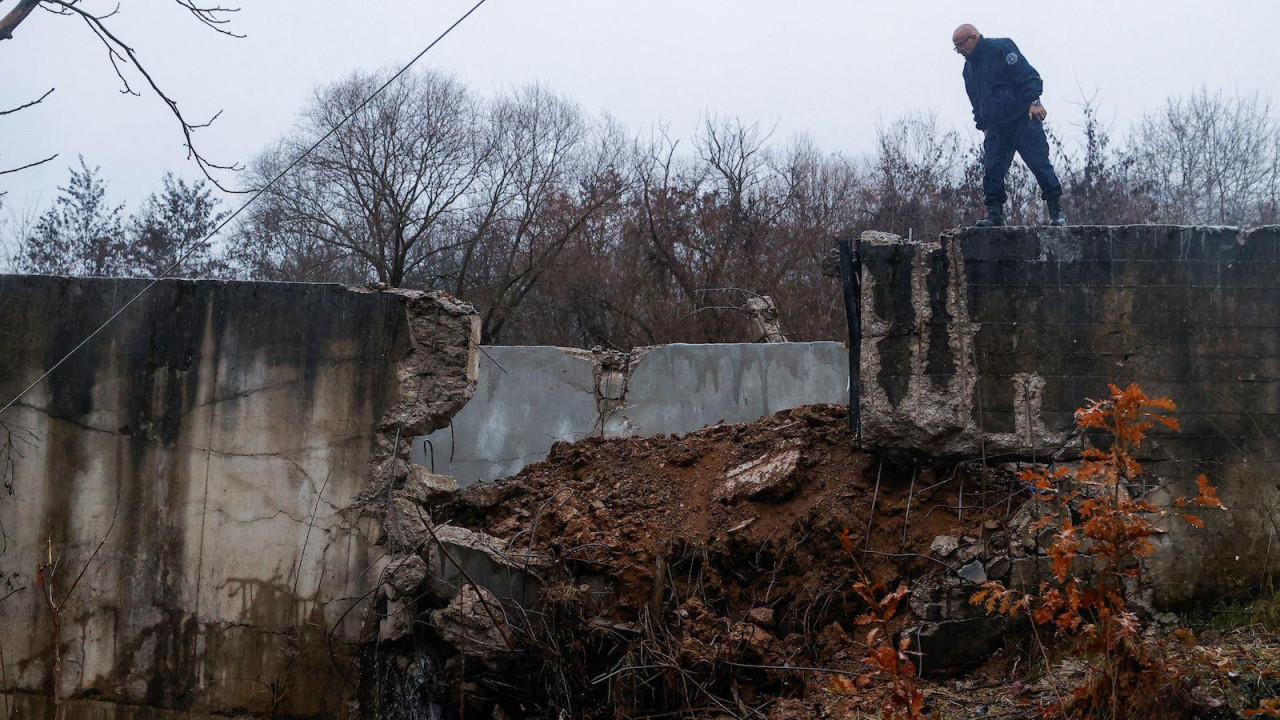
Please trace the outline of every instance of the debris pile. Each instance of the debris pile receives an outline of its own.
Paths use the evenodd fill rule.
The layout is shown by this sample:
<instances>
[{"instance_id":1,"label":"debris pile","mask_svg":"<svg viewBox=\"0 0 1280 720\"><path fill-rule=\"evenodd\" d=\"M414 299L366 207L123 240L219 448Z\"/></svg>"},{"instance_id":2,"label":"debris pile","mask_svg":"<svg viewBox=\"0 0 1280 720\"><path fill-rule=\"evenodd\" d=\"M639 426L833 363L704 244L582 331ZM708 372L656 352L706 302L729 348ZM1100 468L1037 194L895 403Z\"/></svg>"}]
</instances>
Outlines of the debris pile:
<instances>
[{"instance_id":1,"label":"debris pile","mask_svg":"<svg viewBox=\"0 0 1280 720\"><path fill-rule=\"evenodd\" d=\"M933 675L959 672L981 661L1000 643L1001 623L968 606L965 598L986 578L1007 575L1011 566L1007 520L1019 507L1013 474L977 463L934 465L922 458L882 457L857 449L842 406L812 406L783 412L746 425L718 425L682 436L586 440L555 445L545 460L502 482L478 486L418 506L437 539L421 552L433 577L449 576L455 585L431 590L429 602L449 604L444 610L419 606L416 617L452 651L436 680L467 715L542 716L568 712L575 716L639 715L694 710L696 715L814 716L876 702L874 690L848 697L830 692L832 675L865 674L863 632L854 621L867 608L851 587L859 579L918 587L892 628L919 643L922 670ZM464 560L449 537L460 532L477 540L469 545L480 557ZM459 594L470 582L493 593L490 598Z\"/></svg>"}]
</instances>

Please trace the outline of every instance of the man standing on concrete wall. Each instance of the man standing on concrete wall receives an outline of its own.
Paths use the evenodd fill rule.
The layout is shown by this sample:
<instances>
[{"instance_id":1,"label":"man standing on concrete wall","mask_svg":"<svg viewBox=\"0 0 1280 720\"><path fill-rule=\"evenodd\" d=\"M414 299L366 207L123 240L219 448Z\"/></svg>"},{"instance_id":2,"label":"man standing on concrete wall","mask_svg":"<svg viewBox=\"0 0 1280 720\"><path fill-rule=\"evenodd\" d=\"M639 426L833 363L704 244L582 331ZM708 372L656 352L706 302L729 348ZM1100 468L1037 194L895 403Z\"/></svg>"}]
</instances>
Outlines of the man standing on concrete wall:
<instances>
[{"instance_id":1,"label":"man standing on concrete wall","mask_svg":"<svg viewBox=\"0 0 1280 720\"><path fill-rule=\"evenodd\" d=\"M1047 114L1040 100L1043 84L1040 76L1022 55L1014 42L1008 39L983 37L973 25L963 24L954 31L952 40L955 50L966 58L963 75L977 128L984 132L983 187L987 216L976 224L983 227L1004 226L1005 178L1016 151L1034 174L1046 203L1050 225L1061 226L1067 224L1060 203L1062 189L1050 160L1048 141L1042 124Z\"/></svg>"}]
</instances>

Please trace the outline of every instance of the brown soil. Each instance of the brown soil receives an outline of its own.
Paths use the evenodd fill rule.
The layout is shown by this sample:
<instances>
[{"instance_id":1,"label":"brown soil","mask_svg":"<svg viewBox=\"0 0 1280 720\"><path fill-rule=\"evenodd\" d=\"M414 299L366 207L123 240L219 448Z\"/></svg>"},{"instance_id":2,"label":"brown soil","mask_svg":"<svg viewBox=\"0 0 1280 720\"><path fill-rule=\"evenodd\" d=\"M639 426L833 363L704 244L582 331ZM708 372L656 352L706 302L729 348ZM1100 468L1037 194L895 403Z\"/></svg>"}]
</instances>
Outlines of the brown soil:
<instances>
[{"instance_id":1,"label":"brown soil","mask_svg":"<svg viewBox=\"0 0 1280 720\"><path fill-rule=\"evenodd\" d=\"M930 559L927 549L939 534L980 539L1006 517L1008 489L989 474L907 460L890 460L857 449L841 406L812 406L783 412L746 425L719 425L682 436L589 440L556 444L546 460L501 483L470 490L437 518L486 532L554 557L561 572L549 580L538 622L529 622L527 644L532 648L516 670L504 669L501 680L473 682L473 691L498 697L509 715L516 700L530 715L569 705L577 715L634 717L701 707L694 715L818 716L878 703L873 689L863 696L832 695L831 679L864 672L864 632L854 621L867 609L851 587L862 576L894 587L929 573L954 572L956 563ZM739 465L792 449L800 451L795 474L758 500L725 498L726 473ZM540 685L534 677L512 682L513 673L540 673L544 696L503 696L502 687ZM913 622L905 603L894 629ZM825 668L837 674L780 668Z\"/></svg>"}]
</instances>

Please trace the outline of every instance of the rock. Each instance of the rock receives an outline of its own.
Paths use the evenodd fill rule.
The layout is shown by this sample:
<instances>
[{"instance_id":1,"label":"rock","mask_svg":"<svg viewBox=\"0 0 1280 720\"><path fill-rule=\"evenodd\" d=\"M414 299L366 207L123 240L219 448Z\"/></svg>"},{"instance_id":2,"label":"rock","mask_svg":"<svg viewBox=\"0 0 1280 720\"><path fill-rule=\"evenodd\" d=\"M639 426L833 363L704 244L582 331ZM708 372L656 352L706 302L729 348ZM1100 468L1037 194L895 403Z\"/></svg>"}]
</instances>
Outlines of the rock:
<instances>
[{"instance_id":1,"label":"rock","mask_svg":"<svg viewBox=\"0 0 1280 720\"><path fill-rule=\"evenodd\" d=\"M427 574L426 564L420 556L415 554L394 558L384 571L384 583L393 591L389 595L392 599L413 594L421 585Z\"/></svg>"},{"instance_id":2,"label":"rock","mask_svg":"<svg viewBox=\"0 0 1280 720\"><path fill-rule=\"evenodd\" d=\"M407 597L397 600L389 600L387 604L387 615L379 620L379 639L384 642L397 640L410 634L412 630L411 623L412 618Z\"/></svg>"},{"instance_id":3,"label":"rock","mask_svg":"<svg viewBox=\"0 0 1280 720\"><path fill-rule=\"evenodd\" d=\"M757 607L749 611L746 616L747 622L751 623L760 627L768 629L774 627L774 614L772 609L767 607Z\"/></svg>"},{"instance_id":4,"label":"rock","mask_svg":"<svg viewBox=\"0 0 1280 720\"><path fill-rule=\"evenodd\" d=\"M794 448L780 452L767 454L750 462L742 464L728 471L719 495L730 505L743 500L782 500L795 491L801 483L797 468L801 453L799 449Z\"/></svg>"},{"instance_id":5,"label":"rock","mask_svg":"<svg viewBox=\"0 0 1280 720\"><path fill-rule=\"evenodd\" d=\"M904 632L911 641L913 648L921 652L920 663L921 672L930 675L953 675L974 667L989 657L1003 642L1006 626L1006 619L1000 616L981 615L970 618L931 623Z\"/></svg>"},{"instance_id":6,"label":"rock","mask_svg":"<svg viewBox=\"0 0 1280 720\"><path fill-rule=\"evenodd\" d=\"M1045 557L1023 557L1012 561L1010 583L1012 587L1021 590L1029 590L1037 587L1040 583L1049 581L1053 577L1052 566L1052 559Z\"/></svg>"},{"instance_id":7,"label":"rock","mask_svg":"<svg viewBox=\"0 0 1280 720\"><path fill-rule=\"evenodd\" d=\"M403 490L404 495L425 506L435 505L450 498L460 490L456 480L451 476L435 474L429 471L424 467L414 464L409 467Z\"/></svg>"},{"instance_id":8,"label":"rock","mask_svg":"<svg viewBox=\"0 0 1280 720\"><path fill-rule=\"evenodd\" d=\"M1007 558L999 556L992 560L986 572L990 578L1002 579L1008 576L1012 568L1012 562Z\"/></svg>"},{"instance_id":9,"label":"rock","mask_svg":"<svg viewBox=\"0 0 1280 720\"><path fill-rule=\"evenodd\" d=\"M766 631L756 625L748 623L739 623L734 626L733 636L739 643L748 659L761 660L767 657L774 641L773 637Z\"/></svg>"},{"instance_id":10,"label":"rock","mask_svg":"<svg viewBox=\"0 0 1280 720\"><path fill-rule=\"evenodd\" d=\"M960 540L955 537L947 535L941 535L934 538L929 549L930 554L939 558L945 558L958 549L960 545Z\"/></svg>"},{"instance_id":11,"label":"rock","mask_svg":"<svg viewBox=\"0 0 1280 720\"><path fill-rule=\"evenodd\" d=\"M380 485L393 485L399 480L407 476L409 472L409 463L394 453L387 456L375 469L374 478Z\"/></svg>"},{"instance_id":12,"label":"rock","mask_svg":"<svg viewBox=\"0 0 1280 720\"><path fill-rule=\"evenodd\" d=\"M430 514L416 502L401 491L396 491L387 507L383 528L389 545L394 552L417 553L428 546L431 538L429 528L431 521Z\"/></svg>"},{"instance_id":13,"label":"rock","mask_svg":"<svg viewBox=\"0 0 1280 720\"><path fill-rule=\"evenodd\" d=\"M818 637L818 644L823 647L832 648L848 646L852 641L849 635L838 622L832 622L821 630Z\"/></svg>"},{"instance_id":14,"label":"rock","mask_svg":"<svg viewBox=\"0 0 1280 720\"><path fill-rule=\"evenodd\" d=\"M1177 625L1179 622L1179 618L1175 613L1169 612L1165 612L1155 616L1155 620L1162 625Z\"/></svg>"},{"instance_id":15,"label":"rock","mask_svg":"<svg viewBox=\"0 0 1280 720\"><path fill-rule=\"evenodd\" d=\"M476 483L461 491L457 499L466 508L479 512L483 512L491 509L501 503L504 499L503 490L497 483Z\"/></svg>"},{"instance_id":16,"label":"rock","mask_svg":"<svg viewBox=\"0 0 1280 720\"><path fill-rule=\"evenodd\" d=\"M531 608L541 591L540 573L552 566L549 558L526 550L523 546L509 548L507 542L487 534L449 525L440 525L435 528L435 537L439 542L430 542L426 555L431 590L440 598L446 600L453 598L458 589L472 583L480 585L500 599L514 601Z\"/></svg>"},{"instance_id":17,"label":"rock","mask_svg":"<svg viewBox=\"0 0 1280 720\"><path fill-rule=\"evenodd\" d=\"M386 292L404 298L411 346L395 363L395 378L398 388L398 402L383 415L380 424L385 433L399 431L406 438L427 434L444 426L471 398L479 367L481 332L481 319L472 306L440 291L427 292L397 288Z\"/></svg>"},{"instance_id":18,"label":"rock","mask_svg":"<svg viewBox=\"0 0 1280 720\"><path fill-rule=\"evenodd\" d=\"M970 582L978 584L985 583L988 578L983 564L976 560L964 566L959 570L958 575L963 579Z\"/></svg>"},{"instance_id":19,"label":"rock","mask_svg":"<svg viewBox=\"0 0 1280 720\"><path fill-rule=\"evenodd\" d=\"M789 341L782 332L779 320L779 313L774 300L768 296L757 296L747 300L744 309L751 317L755 326L754 334L764 342L773 343L784 343Z\"/></svg>"},{"instance_id":20,"label":"rock","mask_svg":"<svg viewBox=\"0 0 1280 720\"><path fill-rule=\"evenodd\" d=\"M1048 551L1055 543L1059 530L1056 526L1051 525L1040 530L1035 536L1035 546L1044 551Z\"/></svg>"},{"instance_id":21,"label":"rock","mask_svg":"<svg viewBox=\"0 0 1280 720\"><path fill-rule=\"evenodd\" d=\"M955 556L959 563L966 564L976 559L980 558L983 554L983 549L981 545L975 544L969 544L958 550Z\"/></svg>"},{"instance_id":22,"label":"rock","mask_svg":"<svg viewBox=\"0 0 1280 720\"><path fill-rule=\"evenodd\" d=\"M488 590L472 585L465 585L447 607L430 613L430 623L447 643L466 656L486 660L511 651L514 646L509 626L502 606Z\"/></svg>"}]
</instances>

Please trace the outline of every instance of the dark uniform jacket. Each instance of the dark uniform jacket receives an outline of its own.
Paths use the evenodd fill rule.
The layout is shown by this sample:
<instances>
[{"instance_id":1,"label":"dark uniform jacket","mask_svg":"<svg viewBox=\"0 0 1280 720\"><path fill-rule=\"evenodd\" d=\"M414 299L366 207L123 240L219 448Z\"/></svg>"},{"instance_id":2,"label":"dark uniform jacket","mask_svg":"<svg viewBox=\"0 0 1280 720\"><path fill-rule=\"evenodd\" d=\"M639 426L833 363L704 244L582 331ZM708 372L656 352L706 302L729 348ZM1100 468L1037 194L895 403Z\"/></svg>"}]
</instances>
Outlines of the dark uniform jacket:
<instances>
[{"instance_id":1,"label":"dark uniform jacket","mask_svg":"<svg viewBox=\"0 0 1280 720\"><path fill-rule=\"evenodd\" d=\"M963 74L967 93L971 102L977 128L984 131L994 127L1007 127L1026 117L1031 103L1040 97L1043 87L1041 77L1022 55L1011 39L981 37L964 65Z\"/></svg>"}]
</instances>

